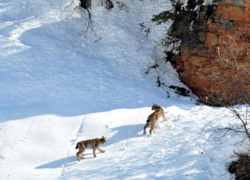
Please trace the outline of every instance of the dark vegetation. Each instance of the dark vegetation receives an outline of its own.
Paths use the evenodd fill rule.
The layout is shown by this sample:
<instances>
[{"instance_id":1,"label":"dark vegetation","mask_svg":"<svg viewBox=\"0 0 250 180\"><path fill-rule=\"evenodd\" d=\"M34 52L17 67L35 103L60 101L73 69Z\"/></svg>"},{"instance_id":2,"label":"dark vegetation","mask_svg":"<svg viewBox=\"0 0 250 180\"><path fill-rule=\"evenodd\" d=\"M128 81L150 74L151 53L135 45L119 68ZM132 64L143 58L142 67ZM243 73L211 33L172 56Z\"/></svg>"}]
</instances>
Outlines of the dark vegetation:
<instances>
[{"instance_id":1,"label":"dark vegetation","mask_svg":"<svg viewBox=\"0 0 250 180\"><path fill-rule=\"evenodd\" d=\"M236 177L235 180L250 180L250 156L246 154L236 154L238 158L238 160L236 161L231 162L231 163L228 169L230 173L235 174Z\"/></svg>"},{"instance_id":2,"label":"dark vegetation","mask_svg":"<svg viewBox=\"0 0 250 180\"><path fill-rule=\"evenodd\" d=\"M88 16L85 22L86 27L82 35L85 37L86 37L90 29L95 35L95 33L93 25L92 15L91 11L92 5L92 0L77 0L79 3L79 5L74 8L73 11L69 16L71 16L74 12L77 9L81 8L85 10L87 12ZM111 10L114 6L113 2L111 1L113 0L100 0L102 6L106 8L107 10ZM75 0L72 0L69 6L68 7L72 5L74 1Z\"/></svg>"},{"instance_id":3,"label":"dark vegetation","mask_svg":"<svg viewBox=\"0 0 250 180\"><path fill-rule=\"evenodd\" d=\"M214 10L212 6L209 5L207 6L202 5L203 1L204 0L190 0L187 2L187 6L184 7L184 4L179 0L171 0L172 5L172 9L170 10L164 11L158 14L153 16L152 21L158 23L156 24L161 24L167 22L171 20L172 22L171 26L167 33L167 36L165 40L166 45L174 44L177 42L181 41L181 43L192 47L196 47L197 45L201 43L197 37L198 37L198 33L200 29L204 26L204 20L210 18L212 15Z\"/></svg>"},{"instance_id":4,"label":"dark vegetation","mask_svg":"<svg viewBox=\"0 0 250 180\"><path fill-rule=\"evenodd\" d=\"M81 7L88 10L91 8L91 0L80 0L80 7Z\"/></svg>"},{"instance_id":5,"label":"dark vegetation","mask_svg":"<svg viewBox=\"0 0 250 180\"><path fill-rule=\"evenodd\" d=\"M190 91L182 87L176 86L171 85L170 87L169 85L169 88L174 89L177 94L184 96L190 96L189 93L190 95Z\"/></svg>"}]
</instances>

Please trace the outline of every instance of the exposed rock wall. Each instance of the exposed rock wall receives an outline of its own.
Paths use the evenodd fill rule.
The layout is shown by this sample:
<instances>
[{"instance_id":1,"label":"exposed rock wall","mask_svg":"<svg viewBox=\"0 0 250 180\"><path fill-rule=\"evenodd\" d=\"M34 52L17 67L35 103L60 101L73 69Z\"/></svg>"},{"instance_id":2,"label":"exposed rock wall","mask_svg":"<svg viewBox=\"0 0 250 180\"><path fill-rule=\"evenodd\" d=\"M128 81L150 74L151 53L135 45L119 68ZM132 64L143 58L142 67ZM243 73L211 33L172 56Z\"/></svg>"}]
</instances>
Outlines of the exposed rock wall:
<instances>
[{"instance_id":1,"label":"exposed rock wall","mask_svg":"<svg viewBox=\"0 0 250 180\"><path fill-rule=\"evenodd\" d=\"M212 7L201 9L198 18L193 23L193 28L196 36L195 37L199 43L195 43L195 45L190 46L190 44L182 43L180 49L180 54L171 60L173 65L178 71L181 81L185 83L194 93L202 98L207 97L215 97L223 100L223 103L228 104L242 103L244 98L241 97L241 91L243 87L250 94L250 67L250 0L214 0Z\"/></svg>"}]
</instances>

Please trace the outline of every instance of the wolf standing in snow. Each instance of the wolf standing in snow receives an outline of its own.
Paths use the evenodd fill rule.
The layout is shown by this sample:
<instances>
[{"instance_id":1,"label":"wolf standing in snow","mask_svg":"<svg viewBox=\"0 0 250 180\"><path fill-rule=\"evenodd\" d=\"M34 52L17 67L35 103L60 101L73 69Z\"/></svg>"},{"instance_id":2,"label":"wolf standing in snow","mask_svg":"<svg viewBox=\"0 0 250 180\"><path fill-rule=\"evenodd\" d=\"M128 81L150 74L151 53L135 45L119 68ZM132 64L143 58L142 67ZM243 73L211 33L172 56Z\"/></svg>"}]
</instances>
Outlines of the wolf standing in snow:
<instances>
[{"instance_id":1,"label":"wolf standing in snow","mask_svg":"<svg viewBox=\"0 0 250 180\"><path fill-rule=\"evenodd\" d=\"M144 127L144 134L146 134L146 129L150 126L151 126L150 129L150 134L152 134L155 127L155 125L158 119L160 119L162 116L163 120L167 121L166 117L165 119L164 111L162 107L156 104L153 104L152 108L150 109L154 110L154 112L148 116L147 121Z\"/></svg>"},{"instance_id":2,"label":"wolf standing in snow","mask_svg":"<svg viewBox=\"0 0 250 180\"><path fill-rule=\"evenodd\" d=\"M81 154L87 149L91 149L93 150L93 154L95 158L96 156L96 152L95 154L96 149L100 151L102 153L106 152L105 151L99 148L101 147L98 147L102 144L106 143L106 138L104 137L101 138L91 139L78 142L75 149L76 149L80 150L76 153L76 156L79 162L82 158L83 159L83 157L81 157Z\"/></svg>"}]
</instances>

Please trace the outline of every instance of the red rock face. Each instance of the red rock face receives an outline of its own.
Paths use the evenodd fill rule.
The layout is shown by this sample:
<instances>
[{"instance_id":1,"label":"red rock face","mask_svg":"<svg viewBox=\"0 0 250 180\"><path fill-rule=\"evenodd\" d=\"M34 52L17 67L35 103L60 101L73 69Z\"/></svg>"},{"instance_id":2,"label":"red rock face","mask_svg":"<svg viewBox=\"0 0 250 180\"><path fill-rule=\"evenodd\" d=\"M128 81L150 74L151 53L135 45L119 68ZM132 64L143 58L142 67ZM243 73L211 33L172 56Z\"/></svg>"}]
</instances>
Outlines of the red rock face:
<instances>
[{"instance_id":1,"label":"red rock face","mask_svg":"<svg viewBox=\"0 0 250 180\"><path fill-rule=\"evenodd\" d=\"M214 0L213 6L216 9L213 15L205 21L203 27L199 29L197 37L202 43L201 43L194 47L183 44L181 45L180 54L174 57L174 66L179 73L180 79L197 95L202 98L207 97L216 97L219 99L223 99L223 104L229 104L242 103L245 101L243 95L250 94L250 0Z\"/></svg>"}]
</instances>

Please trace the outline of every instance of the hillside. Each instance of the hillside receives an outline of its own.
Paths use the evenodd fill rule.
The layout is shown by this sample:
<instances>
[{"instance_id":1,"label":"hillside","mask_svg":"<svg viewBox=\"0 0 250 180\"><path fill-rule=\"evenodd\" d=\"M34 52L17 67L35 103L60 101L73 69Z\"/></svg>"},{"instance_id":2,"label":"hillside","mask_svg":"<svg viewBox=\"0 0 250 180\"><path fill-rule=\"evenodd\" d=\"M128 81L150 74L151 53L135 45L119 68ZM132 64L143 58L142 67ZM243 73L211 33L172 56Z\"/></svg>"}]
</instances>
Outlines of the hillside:
<instances>
[{"instance_id":1,"label":"hillside","mask_svg":"<svg viewBox=\"0 0 250 180\"><path fill-rule=\"evenodd\" d=\"M164 64L164 71L156 72L152 69L149 75L144 74L156 61L163 62L163 50L159 43L169 25L155 26L150 20L152 15L160 12L171 6L164 0L140 0L134 1L128 0L118 1L126 4L126 8L120 8L116 3L113 9L108 10L94 2L91 10L93 25L93 30L87 29L88 13L83 9L74 7L79 6L78 1L60 0L49 1L25 0L21 1L13 0L1 0L0 5L0 88L0 135L0 179L19 180L39 179L44 180L57 179L165 179L182 180L186 179L203 180L227 180L234 177L227 172L227 165L233 158L233 150L245 150L244 145L235 144L241 140L240 136L235 137L233 133L217 132L217 128L225 127L229 124L237 124L232 115L225 108L214 108L195 104L195 97L181 97L175 94L172 89L158 87L156 82L158 73L164 74L169 85L185 86L180 82L177 74L170 64ZM104 136L109 140L102 148L107 151L103 154L97 154L97 158L93 158L91 149L83 155L87 158L78 163L75 157L75 145L77 141ZM165 112L168 122L159 121L154 135L143 135L142 130L148 115L152 112L150 108L153 103L157 103L164 107ZM152 30L147 37L141 28L140 23L150 26Z\"/></svg>"}]
</instances>

